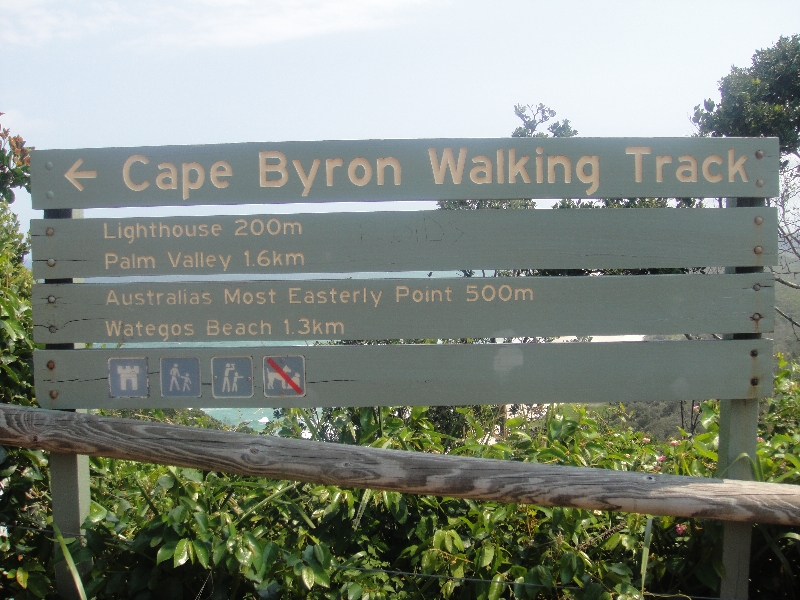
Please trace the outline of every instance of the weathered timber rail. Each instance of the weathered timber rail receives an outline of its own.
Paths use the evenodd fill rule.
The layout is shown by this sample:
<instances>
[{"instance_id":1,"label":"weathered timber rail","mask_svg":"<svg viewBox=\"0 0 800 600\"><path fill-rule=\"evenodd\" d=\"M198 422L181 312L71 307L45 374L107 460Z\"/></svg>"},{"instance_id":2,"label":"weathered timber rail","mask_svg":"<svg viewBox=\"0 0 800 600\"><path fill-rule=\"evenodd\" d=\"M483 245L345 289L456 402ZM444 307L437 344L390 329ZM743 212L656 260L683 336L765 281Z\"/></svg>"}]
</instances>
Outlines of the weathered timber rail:
<instances>
[{"instance_id":1,"label":"weathered timber rail","mask_svg":"<svg viewBox=\"0 0 800 600\"><path fill-rule=\"evenodd\" d=\"M158 423L4 405L0 409L0 443L57 452L99 456L264 477L401 492L553 506L561 506L745 522L800 525L800 486L570 467L488 459L457 457L225 432Z\"/></svg>"}]
</instances>

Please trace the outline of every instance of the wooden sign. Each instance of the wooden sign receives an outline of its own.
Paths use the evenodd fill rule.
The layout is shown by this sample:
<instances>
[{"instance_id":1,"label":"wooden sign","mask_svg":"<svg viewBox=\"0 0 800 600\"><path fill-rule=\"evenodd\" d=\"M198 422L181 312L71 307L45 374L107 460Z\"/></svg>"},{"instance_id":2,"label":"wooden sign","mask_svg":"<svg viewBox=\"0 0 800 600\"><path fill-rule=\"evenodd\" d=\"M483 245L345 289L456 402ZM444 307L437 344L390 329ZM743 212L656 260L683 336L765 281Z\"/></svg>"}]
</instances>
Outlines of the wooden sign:
<instances>
[{"instance_id":1,"label":"wooden sign","mask_svg":"<svg viewBox=\"0 0 800 600\"><path fill-rule=\"evenodd\" d=\"M33 277L43 279L82 277L120 277L165 275L186 276L246 274L326 273L474 269L605 269L716 266L759 266L777 264L777 209L764 207L738 210L478 210L187 217L108 219L32 220Z\"/></svg>"},{"instance_id":2,"label":"wooden sign","mask_svg":"<svg viewBox=\"0 0 800 600\"><path fill-rule=\"evenodd\" d=\"M35 209L129 206L258 204L347 201L536 198L710 197L769 197L778 195L779 144L776 138L686 138L541 138L441 139L285 142L65 150L34 150L31 155L32 203Z\"/></svg>"},{"instance_id":3,"label":"wooden sign","mask_svg":"<svg viewBox=\"0 0 800 600\"><path fill-rule=\"evenodd\" d=\"M534 344L460 344L221 348L120 348L100 350L37 350L34 359L39 403L45 408L222 407L441 405L575 402L578 398L583 403L705 399L711 397L759 398L771 394L772 360L770 340L725 341ZM279 355L301 355L305 361L305 394L279 398L269 393L264 358ZM177 360L196 359L201 381L199 397L162 394L162 363L170 369ZM251 381L244 391L230 392L230 400L213 394L212 359L224 365L251 365ZM138 374L147 379L134 390L128 389L129 397L111 397L108 378L121 376L109 361L142 367Z\"/></svg>"},{"instance_id":4,"label":"wooden sign","mask_svg":"<svg viewBox=\"0 0 800 600\"><path fill-rule=\"evenodd\" d=\"M242 282L198 282L37 285L34 292L35 338L39 343L96 342L113 344L136 342L224 342L300 340L509 338L527 336L712 333L717 332L755 333L773 330L774 291L772 277L766 273L736 275L671 275L649 276L356 279Z\"/></svg>"}]
</instances>

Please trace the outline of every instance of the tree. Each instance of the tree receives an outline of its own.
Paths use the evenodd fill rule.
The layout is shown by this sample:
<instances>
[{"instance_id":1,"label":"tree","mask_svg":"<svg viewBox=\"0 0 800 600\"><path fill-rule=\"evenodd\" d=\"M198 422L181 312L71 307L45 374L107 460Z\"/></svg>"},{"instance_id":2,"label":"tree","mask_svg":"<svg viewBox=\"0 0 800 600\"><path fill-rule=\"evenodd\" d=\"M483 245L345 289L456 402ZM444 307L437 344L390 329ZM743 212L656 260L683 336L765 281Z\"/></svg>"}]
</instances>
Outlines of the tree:
<instances>
[{"instance_id":1,"label":"tree","mask_svg":"<svg viewBox=\"0 0 800 600\"><path fill-rule=\"evenodd\" d=\"M773 47L756 51L752 59L752 66L748 68L732 67L731 72L719 81L721 100L717 103L710 99L705 100L703 106L696 106L692 119L701 135L754 137L761 136L779 137L782 154L800 158L798 151L800 144L800 34L781 38Z\"/></svg>"},{"instance_id":2,"label":"tree","mask_svg":"<svg viewBox=\"0 0 800 600\"><path fill-rule=\"evenodd\" d=\"M24 139L20 136L11 136L9 129L3 129L0 125L0 196L6 203L10 204L14 202L14 188L24 188L30 193L30 148L26 148ZM0 117L5 113L0 112Z\"/></svg>"},{"instance_id":3,"label":"tree","mask_svg":"<svg viewBox=\"0 0 800 600\"><path fill-rule=\"evenodd\" d=\"M746 68L732 67L731 72L719 81L720 99L718 103L710 99L695 107L692 119L700 136L773 136L779 138L781 155L781 192L778 198L768 199L767 204L778 207L781 260L778 269L773 269L777 281L793 289L800 289L797 280L800 273L800 208L797 203L800 198L800 154L800 35L782 36L773 47L756 51L752 58L752 65ZM796 338L800 341L800 323L778 307L777 312L790 323Z\"/></svg>"}]
</instances>

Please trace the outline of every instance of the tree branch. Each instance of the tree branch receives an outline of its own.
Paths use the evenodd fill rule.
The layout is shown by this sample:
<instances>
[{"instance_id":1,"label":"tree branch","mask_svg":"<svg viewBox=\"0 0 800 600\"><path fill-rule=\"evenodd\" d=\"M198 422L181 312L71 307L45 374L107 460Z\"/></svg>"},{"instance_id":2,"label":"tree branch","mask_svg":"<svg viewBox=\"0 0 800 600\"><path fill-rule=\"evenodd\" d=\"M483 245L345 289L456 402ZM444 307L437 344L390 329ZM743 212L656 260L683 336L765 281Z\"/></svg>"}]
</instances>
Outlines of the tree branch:
<instances>
[{"instance_id":1,"label":"tree branch","mask_svg":"<svg viewBox=\"0 0 800 600\"><path fill-rule=\"evenodd\" d=\"M790 282L778 276L774 276L774 280L787 286L794 289L800 289L800 285ZM778 311L779 313L782 311ZM785 316L787 315L782 315Z\"/></svg>"},{"instance_id":2,"label":"tree branch","mask_svg":"<svg viewBox=\"0 0 800 600\"><path fill-rule=\"evenodd\" d=\"M790 322L794 331L795 326L796 327L800 327L800 323L799 323L790 317L785 313L779 309L780 308L775 307L776 312L782 316ZM800 340L800 338L795 331L795 335L798 340Z\"/></svg>"}]
</instances>

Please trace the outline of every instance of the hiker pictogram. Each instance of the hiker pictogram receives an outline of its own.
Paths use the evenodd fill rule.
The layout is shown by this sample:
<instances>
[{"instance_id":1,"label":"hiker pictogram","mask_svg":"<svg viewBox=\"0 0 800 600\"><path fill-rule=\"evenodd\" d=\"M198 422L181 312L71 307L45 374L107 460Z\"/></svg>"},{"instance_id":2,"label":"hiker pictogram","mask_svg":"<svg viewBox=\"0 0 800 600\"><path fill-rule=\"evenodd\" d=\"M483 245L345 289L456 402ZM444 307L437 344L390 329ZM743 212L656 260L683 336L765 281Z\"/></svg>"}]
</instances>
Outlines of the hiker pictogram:
<instances>
[{"instance_id":1,"label":"hiker pictogram","mask_svg":"<svg viewBox=\"0 0 800 600\"><path fill-rule=\"evenodd\" d=\"M214 398L248 398L253 396L253 370L251 357L213 357L212 362L212 390Z\"/></svg>"},{"instance_id":2,"label":"hiker pictogram","mask_svg":"<svg viewBox=\"0 0 800 600\"><path fill-rule=\"evenodd\" d=\"M202 396L200 369L200 359L195 357L162 357L161 362L161 397L198 397Z\"/></svg>"}]
</instances>

